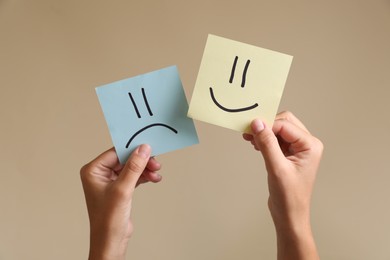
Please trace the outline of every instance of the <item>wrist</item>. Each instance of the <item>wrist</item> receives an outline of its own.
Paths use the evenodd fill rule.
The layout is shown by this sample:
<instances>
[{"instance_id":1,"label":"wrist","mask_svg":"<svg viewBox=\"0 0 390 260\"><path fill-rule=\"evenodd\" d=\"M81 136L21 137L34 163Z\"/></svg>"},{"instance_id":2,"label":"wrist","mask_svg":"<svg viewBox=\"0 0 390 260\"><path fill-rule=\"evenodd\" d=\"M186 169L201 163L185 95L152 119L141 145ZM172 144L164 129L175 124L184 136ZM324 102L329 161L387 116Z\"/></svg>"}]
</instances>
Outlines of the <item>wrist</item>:
<instances>
[{"instance_id":1,"label":"wrist","mask_svg":"<svg viewBox=\"0 0 390 260\"><path fill-rule=\"evenodd\" d=\"M102 232L102 229L95 230L91 228L90 237L90 243L89 260L124 260L126 256L127 247L129 238L119 239L115 238L111 236L106 232Z\"/></svg>"},{"instance_id":2,"label":"wrist","mask_svg":"<svg viewBox=\"0 0 390 260\"><path fill-rule=\"evenodd\" d=\"M275 224L277 239L278 259L288 260L286 259L297 260L315 260L319 258L316 246L311 227L309 218L305 219L301 219L300 221L290 221L286 223L280 224L282 223Z\"/></svg>"},{"instance_id":3,"label":"wrist","mask_svg":"<svg viewBox=\"0 0 390 260\"><path fill-rule=\"evenodd\" d=\"M282 217L277 214L273 214L271 213L275 227L277 233L284 234L288 234L292 236L296 236L303 233L311 233L310 213L298 214L292 214L285 216Z\"/></svg>"},{"instance_id":4,"label":"wrist","mask_svg":"<svg viewBox=\"0 0 390 260\"><path fill-rule=\"evenodd\" d=\"M302 230L299 232L290 232L292 231L284 232L277 232L277 251L278 259L287 260L320 260L317 250L314 238L313 237L311 229L310 228L306 230Z\"/></svg>"},{"instance_id":5,"label":"wrist","mask_svg":"<svg viewBox=\"0 0 390 260\"><path fill-rule=\"evenodd\" d=\"M285 224L275 224L276 233L278 240L282 239L288 241L303 241L307 239L308 238L312 239L312 237L313 237L311 228L310 223L305 223L301 222L303 223Z\"/></svg>"},{"instance_id":6,"label":"wrist","mask_svg":"<svg viewBox=\"0 0 390 260\"><path fill-rule=\"evenodd\" d=\"M268 201L268 205L277 233L298 234L303 231L311 231L310 216L310 201L304 203L296 204L288 207L282 203L275 203L270 197Z\"/></svg>"}]
</instances>

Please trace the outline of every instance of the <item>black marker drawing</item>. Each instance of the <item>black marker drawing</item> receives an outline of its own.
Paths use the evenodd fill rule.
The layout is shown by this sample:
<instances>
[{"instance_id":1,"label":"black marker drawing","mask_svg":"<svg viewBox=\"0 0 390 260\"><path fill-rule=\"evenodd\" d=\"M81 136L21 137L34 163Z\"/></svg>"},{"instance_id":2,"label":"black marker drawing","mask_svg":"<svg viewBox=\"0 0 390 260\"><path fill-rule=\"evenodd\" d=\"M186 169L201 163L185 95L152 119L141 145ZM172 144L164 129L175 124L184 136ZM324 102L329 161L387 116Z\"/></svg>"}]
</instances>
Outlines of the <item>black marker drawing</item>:
<instances>
[{"instance_id":1,"label":"black marker drawing","mask_svg":"<svg viewBox=\"0 0 390 260\"><path fill-rule=\"evenodd\" d=\"M152 127L159 126L165 127L169 129L176 134L179 132L175 129L165 124L159 123L154 123L156 124L151 124L147 126L146 126L139 130L134 134L132 136L129 140L126 145L126 148L128 148L130 144L136 136L147 129Z\"/></svg>"},{"instance_id":2,"label":"black marker drawing","mask_svg":"<svg viewBox=\"0 0 390 260\"><path fill-rule=\"evenodd\" d=\"M213 101L219 108L227 112L241 112L253 109L257 107L259 105L256 103L248 107L246 107L234 109L227 108L221 105L216 99L213 92L213 90L210 86L210 94Z\"/></svg>"},{"instance_id":3,"label":"black marker drawing","mask_svg":"<svg viewBox=\"0 0 390 260\"><path fill-rule=\"evenodd\" d=\"M144 88L142 88L142 92L145 103L150 116L153 116L153 114L151 110L148 102L146 97Z\"/></svg>"},{"instance_id":4,"label":"black marker drawing","mask_svg":"<svg viewBox=\"0 0 390 260\"><path fill-rule=\"evenodd\" d=\"M132 135L126 145L126 147L127 149L132 141L133 141L135 137L144 131L150 128L159 126L164 127L170 130L176 134L179 132L174 128L166 124L162 123L153 123L142 128ZM141 89L142 93L143 99L145 103L147 109L150 116L153 116L153 113L151 109L145 93L145 89L143 88ZM129 92L128 94L138 118L141 118L141 115L139 111L135 101L131 93Z\"/></svg>"},{"instance_id":5,"label":"black marker drawing","mask_svg":"<svg viewBox=\"0 0 390 260\"><path fill-rule=\"evenodd\" d=\"M130 92L128 93L133 105L138 118L141 118L141 116L134 100L131 93Z\"/></svg>"},{"instance_id":6,"label":"black marker drawing","mask_svg":"<svg viewBox=\"0 0 390 260\"><path fill-rule=\"evenodd\" d=\"M246 77L247 70L249 66L250 62L250 60L247 60L244 70L242 80L241 86L242 88L245 87Z\"/></svg>"},{"instance_id":7,"label":"black marker drawing","mask_svg":"<svg viewBox=\"0 0 390 260\"><path fill-rule=\"evenodd\" d=\"M212 87L210 87L210 95L212 100L215 104L218 107L222 110L233 113L247 111L255 108L258 107L258 103L256 103L250 106L239 108L227 108L220 104L215 97ZM245 87L247 71L250 63L250 59L249 61L248 59L245 65L242 78L241 87L243 88ZM238 59L238 56L236 56L233 64L229 81L229 83L233 83L235 72L236 67Z\"/></svg>"},{"instance_id":8,"label":"black marker drawing","mask_svg":"<svg viewBox=\"0 0 390 260\"><path fill-rule=\"evenodd\" d=\"M232 69L231 74L229 81L229 83L232 83L234 78L235 70L238 58L237 56L236 56L234 61Z\"/></svg>"}]
</instances>

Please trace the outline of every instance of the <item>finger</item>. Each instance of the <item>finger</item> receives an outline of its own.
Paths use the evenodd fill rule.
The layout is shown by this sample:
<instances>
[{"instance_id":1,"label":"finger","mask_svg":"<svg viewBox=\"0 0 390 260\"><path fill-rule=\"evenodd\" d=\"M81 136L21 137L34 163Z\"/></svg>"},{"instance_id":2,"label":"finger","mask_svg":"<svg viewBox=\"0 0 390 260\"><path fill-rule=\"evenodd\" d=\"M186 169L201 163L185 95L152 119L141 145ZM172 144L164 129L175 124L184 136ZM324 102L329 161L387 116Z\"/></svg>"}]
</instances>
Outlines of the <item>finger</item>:
<instances>
[{"instance_id":1,"label":"finger","mask_svg":"<svg viewBox=\"0 0 390 260\"><path fill-rule=\"evenodd\" d=\"M265 125L260 119L256 119L251 123L251 128L254 135L255 149L259 149L263 156L266 163L267 167L275 167L279 165L285 159L284 155L279 146L278 140L272 130Z\"/></svg>"},{"instance_id":2,"label":"finger","mask_svg":"<svg viewBox=\"0 0 390 260\"><path fill-rule=\"evenodd\" d=\"M254 138L252 134L244 133L243 132L243 136L244 140L248 141L253 145L255 150L259 151L259 149L256 144L254 140Z\"/></svg>"},{"instance_id":3,"label":"finger","mask_svg":"<svg viewBox=\"0 0 390 260\"><path fill-rule=\"evenodd\" d=\"M243 132L243 136L242 134L244 140L248 141L252 141L253 139L253 135L252 134L244 133Z\"/></svg>"},{"instance_id":4,"label":"finger","mask_svg":"<svg viewBox=\"0 0 390 260\"><path fill-rule=\"evenodd\" d=\"M280 138L281 140L289 145L289 152L293 154L301 152L310 149L313 138L310 134L300 127L289 121L281 119L274 122L273 129L274 134Z\"/></svg>"},{"instance_id":5,"label":"finger","mask_svg":"<svg viewBox=\"0 0 390 260\"><path fill-rule=\"evenodd\" d=\"M121 167L114 147L113 147L108 150L104 152L94 159L91 163L92 164L95 166L102 167L116 171L117 169Z\"/></svg>"},{"instance_id":6,"label":"finger","mask_svg":"<svg viewBox=\"0 0 390 260\"><path fill-rule=\"evenodd\" d=\"M151 182L156 183L161 181L162 180L162 176L159 173L155 172L154 172L149 171L145 173L145 179L146 179Z\"/></svg>"},{"instance_id":7,"label":"finger","mask_svg":"<svg viewBox=\"0 0 390 260\"><path fill-rule=\"evenodd\" d=\"M141 175L144 171L147 165L150 158L151 151L151 147L147 144L143 144L136 148L132 153L126 163L119 176L117 180L122 183L128 188L132 190L135 188L138 181Z\"/></svg>"},{"instance_id":8,"label":"finger","mask_svg":"<svg viewBox=\"0 0 390 260\"><path fill-rule=\"evenodd\" d=\"M147 171L143 173L139 179L136 186L137 186L144 183L150 182L157 183L161 181L162 180L162 176L155 172Z\"/></svg>"},{"instance_id":9,"label":"finger","mask_svg":"<svg viewBox=\"0 0 390 260\"><path fill-rule=\"evenodd\" d=\"M292 112L288 111L284 111L277 114L275 120L283 120L283 119L288 121L294 124L302 129L308 133L309 133L308 129L305 126Z\"/></svg>"},{"instance_id":10,"label":"finger","mask_svg":"<svg viewBox=\"0 0 390 260\"><path fill-rule=\"evenodd\" d=\"M101 176L105 178L111 179L113 175L115 175L116 171L121 168L119 161L114 148L111 148L98 156L92 161L81 168L80 172L82 180L85 180L89 178L97 175Z\"/></svg>"},{"instance_id":11,"label":"finger","mask_svg":"<svg viewBox=\"0 0 390 260\"><path fill-rule=\"evenodd\" d=\"M146 168L150 171L155 172L160 170L161 168L161 164L153 157L151 158L150 158L147 164Z\"/></svg>"},{"instance_id":12,"label":"finger","mask_svg":"<svg viewBox=\"0 0 390 260\"><path fill-rule=\"evenodd\" d=\"M136 187L136 189L139 185L149 182L149 181L141 176L137 182Z\"/></svg>"}]
</instances>

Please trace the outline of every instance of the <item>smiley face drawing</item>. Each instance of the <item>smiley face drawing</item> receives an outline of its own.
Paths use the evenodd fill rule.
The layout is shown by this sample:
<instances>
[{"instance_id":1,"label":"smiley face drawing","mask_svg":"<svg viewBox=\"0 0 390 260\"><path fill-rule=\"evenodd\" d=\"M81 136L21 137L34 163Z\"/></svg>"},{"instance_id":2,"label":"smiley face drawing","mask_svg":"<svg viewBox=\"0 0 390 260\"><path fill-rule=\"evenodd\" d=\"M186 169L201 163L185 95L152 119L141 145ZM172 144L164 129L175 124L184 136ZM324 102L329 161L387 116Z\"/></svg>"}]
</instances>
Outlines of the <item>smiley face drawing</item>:
<instances>
[{"instance_id":1,"label":"smiley face drawing","mask_svg":"<svg viewBox=\"0 0 390 260\"><path fill-rule=\"evenodd\" d=\"M292 56L243 43L210 34L207 40L189 108L188 117L241 132L250 132L249 125L254 118L261 118L268 126L272 126L279 104L292 60Z\"/></svg>"},{"instance_id":2,"label":"smiley face drawing","mask_svg":"<svg viewBox=\"0 0 390 260\"><path fill-rule=\"evenodd\" d=\"M188 110L188 106L176 66L172 66L166 68L108 84L103 86L97 87L96 90L112 139L121 164L124 164L131 153L135 148L144 143L151 145L152 149L152 155L157 155L198 143L198 139L194 125L192 120L186 116Z\"/></svg>"},{"instance_id":3,"label":"smiley face drawing","mask_svg":"<svg viewBox=\"0 0 390 260\"><path fill-rule=\"evenodd\" d=\"M241 112L242 112L253 109L257 107L258 107L258 103L254 103L254 104L249 106L237 108L228 108L220 104L215 97L212 87L210 87L210 95L212 99L216 106L220 108L221 110L232 113ZM251 60L247 60L243 73L242 78L241 87L243 88L245 87L247 71ZM238 58L238 56L236 56L234 60L230 77L229 82L231 85L233 82L234 77L235 73L235 70Z\"/></svg>"}]
</instances>

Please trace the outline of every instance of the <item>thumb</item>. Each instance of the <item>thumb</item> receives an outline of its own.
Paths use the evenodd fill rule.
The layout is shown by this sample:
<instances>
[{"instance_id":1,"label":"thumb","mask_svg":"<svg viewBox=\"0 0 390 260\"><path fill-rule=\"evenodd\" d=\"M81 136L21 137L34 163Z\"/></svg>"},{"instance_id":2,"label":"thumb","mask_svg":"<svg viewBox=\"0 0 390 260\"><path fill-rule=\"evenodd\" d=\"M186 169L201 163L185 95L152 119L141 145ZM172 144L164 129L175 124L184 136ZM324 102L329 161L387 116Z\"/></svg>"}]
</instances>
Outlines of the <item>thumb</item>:
<instances>
[{"instance_id":1,"label":"thumb","mask_svg":"<svg viewBox=\"0 0 390 260\"><path fill-rule=\"evenodd\" d=\"M134 150L127 161L118 178L120 182L124 183L124 185L134 190L136 186L138 180L145 169L148 162L150 158L151 152L151 147L146 144L142 144Z\"/></svg>"},{"instance_id":2,"label":"thumb","mask_svg":"<svg viewBox=\"0 0 390 260\"><path fill-rule=\"evenodd\" d=\"M257 147L261 152L266 163L267 167L274 167L280 164L285 158L283 152L282 152L277 139L275 135L272 130L265 125L260 119L256 119L251 122L251 127L255 143Z\"/></svg>"}]
</instances>

